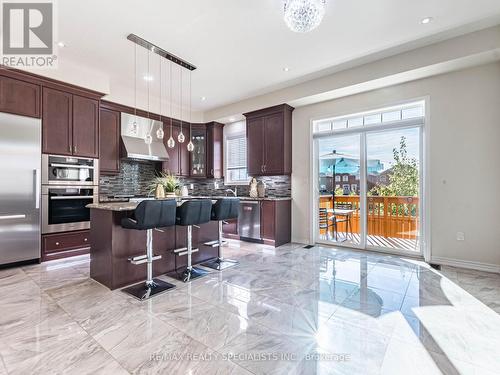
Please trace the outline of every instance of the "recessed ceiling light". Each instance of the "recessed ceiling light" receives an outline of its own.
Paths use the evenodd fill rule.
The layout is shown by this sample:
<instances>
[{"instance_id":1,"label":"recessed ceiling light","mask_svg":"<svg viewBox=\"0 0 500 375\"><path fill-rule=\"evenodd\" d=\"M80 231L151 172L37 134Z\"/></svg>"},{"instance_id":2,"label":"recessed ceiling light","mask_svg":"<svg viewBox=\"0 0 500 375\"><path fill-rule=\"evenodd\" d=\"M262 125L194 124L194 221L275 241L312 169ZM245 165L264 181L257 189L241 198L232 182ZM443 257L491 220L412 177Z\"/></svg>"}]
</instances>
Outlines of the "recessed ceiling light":
<instances>
[{"instance_id":1,"label":"recessed ceiling light","mask_svg":"<svg viewBox=\"0 0 500 375\"><path fill-rule=\"evenodd\" d=\"M291 69L288 67L284 67L283 70L285 72L287 72Z\"/></svg>"},{"instance_id":2,"label":"recessed ceiling light","mask_svg":"<svg viewBox=\"0 0 500 375\"><path fill-rule=\"evenodd\" d=\"M146 75L142 78L146 81L153 81L153 79L154 79L152 75Z\"/></svg>"},{"instance_id":3,"label":"recessed ceiling light","mask_svg":"<svg viewBox=\"0 0 500 375\"><path fill-rule=\"evenodd\" d=\"M425 17L427 18L423 18L421 21L421 24L428 24L433 21L433 18L431 17Z\"/></svg>"},{"instance_id":4,"label":"recessed ceiling light","mask_svg":"<svg viewBox=\"0 0 500 375\"><path fill-rule=\"evenodd\" d=\"M201 96L201 101L206 101L207 98L204 96L202 98Z\"/></svg>"},{"instance_id":5,"label":"recessed ceiling light","mask_svg":"<svg viewBox=\"0 0 500 375\"><path fill-rule=\"evenodd\" d=\"M61 48L63 48L67 45L63 42L61 41L57 43L57 46Z\"/></svg>"}]
</instances>

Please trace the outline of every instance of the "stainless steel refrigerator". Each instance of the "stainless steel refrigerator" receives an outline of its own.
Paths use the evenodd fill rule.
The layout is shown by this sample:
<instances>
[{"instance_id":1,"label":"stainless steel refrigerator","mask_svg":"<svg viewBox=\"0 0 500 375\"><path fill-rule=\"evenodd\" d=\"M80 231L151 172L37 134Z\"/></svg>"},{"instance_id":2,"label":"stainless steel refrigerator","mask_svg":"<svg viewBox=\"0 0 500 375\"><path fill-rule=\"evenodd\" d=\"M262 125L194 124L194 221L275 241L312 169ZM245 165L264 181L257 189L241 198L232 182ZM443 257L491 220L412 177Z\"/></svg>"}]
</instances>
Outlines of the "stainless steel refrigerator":
<instances>
[{"instance_id":1,"label":"stainless steel refrigerator","mask_svg":"<svg viewBox=\"0 0 500 375\"><path fill-rule=\"evenodd\" d=\"M41 183L40 179L41 157L41 120L22 116L0 113L0 265L10 263L40 258L40 189Z\"/></svg>"}]
</instances>

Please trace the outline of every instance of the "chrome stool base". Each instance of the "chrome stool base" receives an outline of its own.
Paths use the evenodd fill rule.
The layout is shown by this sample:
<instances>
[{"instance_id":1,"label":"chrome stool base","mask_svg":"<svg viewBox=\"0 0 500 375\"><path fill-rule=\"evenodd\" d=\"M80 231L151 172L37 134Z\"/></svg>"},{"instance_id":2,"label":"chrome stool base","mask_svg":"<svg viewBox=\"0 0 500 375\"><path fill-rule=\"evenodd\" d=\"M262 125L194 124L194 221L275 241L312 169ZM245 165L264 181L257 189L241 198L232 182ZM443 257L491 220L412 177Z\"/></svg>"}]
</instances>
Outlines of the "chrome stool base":
<instances>
[{"instance_id":1,"label":"chrome stool base","mask_svg":"<svg viewBox=\"0 0 500 375\"><path fill-rule=\"evenodd\" d=\"M187 268L180 274L178 275L178 279L184 282L188 282L195 279L202 277L208 274L210 272L197 267L192 267L191 269Z\"/></svg>"},{"instance_id":2,"label":"chrome stool base","mask_svg":"<svg viewBox=\"0 0 500 375\"><path fill-rule=\"evenodd\" d=\"M165 292L175 287L175 285L169 283L159 279L154 278L150 284L142 282L143 283L136 284L126 288L122 289L122 291L140 300L146 300L154 296Z\"/></svg>"},{"instance_id":3,"label":"chrome stool base","mask_svg":"<svg viewBox=\"0 0 500 375\"><path fill-rule=\"evenodd\" d=\"M220 271L237 265L239 264L239 262L235 260L220 258L216 258L216 259L200 264L205 267Z\"/></svg>"}]
</instances>

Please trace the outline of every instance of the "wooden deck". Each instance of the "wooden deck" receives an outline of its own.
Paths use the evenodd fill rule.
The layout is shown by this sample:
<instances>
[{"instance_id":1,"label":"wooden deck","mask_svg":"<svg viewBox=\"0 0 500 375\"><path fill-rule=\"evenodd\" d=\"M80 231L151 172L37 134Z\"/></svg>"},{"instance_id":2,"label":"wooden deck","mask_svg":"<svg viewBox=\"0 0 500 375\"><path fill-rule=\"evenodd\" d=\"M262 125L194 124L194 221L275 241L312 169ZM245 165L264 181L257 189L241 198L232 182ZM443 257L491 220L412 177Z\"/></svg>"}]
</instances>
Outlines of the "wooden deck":
<instances>
[{"instance_id":1,"label":"wooden deck","mask_svg":"<svg viewBox=\"0 0 500 375\"><path fill-rule=\"evenodd\" d=\"M370 246L401 250L419 252L419 247L418 240L414 239L406 239L391 237L385 237L373 235L369 235L367 238L367 245ZM351 240L351 234L348 234L347 240L344 242L345 237L345 233L339 231L338 238L340 244L343 240L343 243L356 244L360 244L361 241L359 233L354 233ZM333 237L328 238L324 235L320 235L320 239L330 241L334 244L336 243Z\"/></svg>"}]
</instances>

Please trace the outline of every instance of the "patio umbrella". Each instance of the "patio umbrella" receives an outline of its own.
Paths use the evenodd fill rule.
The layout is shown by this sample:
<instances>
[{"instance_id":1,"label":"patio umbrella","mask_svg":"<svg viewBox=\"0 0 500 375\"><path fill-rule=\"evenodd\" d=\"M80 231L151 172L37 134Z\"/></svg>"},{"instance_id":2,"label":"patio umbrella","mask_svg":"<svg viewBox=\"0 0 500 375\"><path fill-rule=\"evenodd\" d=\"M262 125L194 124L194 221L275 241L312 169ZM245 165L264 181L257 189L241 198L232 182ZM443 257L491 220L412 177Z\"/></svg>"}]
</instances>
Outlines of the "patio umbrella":
<instances>
[{"instance_id":1,"label":"patio umbrella","mask_svg":"<svg viewBox=\"0 0 500 375\"><path fill-rule=\"evenodd\" d=\"M325 154L320 156L320 159L327 160L334 160L332 166L332 209L335 209L335 187L336 167L336 163L338 159L348 158L349 159L358 159L355 157L342 153L340 153L335 150L334 149L331 153Z\"/></svg>"}]
</instances>

